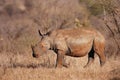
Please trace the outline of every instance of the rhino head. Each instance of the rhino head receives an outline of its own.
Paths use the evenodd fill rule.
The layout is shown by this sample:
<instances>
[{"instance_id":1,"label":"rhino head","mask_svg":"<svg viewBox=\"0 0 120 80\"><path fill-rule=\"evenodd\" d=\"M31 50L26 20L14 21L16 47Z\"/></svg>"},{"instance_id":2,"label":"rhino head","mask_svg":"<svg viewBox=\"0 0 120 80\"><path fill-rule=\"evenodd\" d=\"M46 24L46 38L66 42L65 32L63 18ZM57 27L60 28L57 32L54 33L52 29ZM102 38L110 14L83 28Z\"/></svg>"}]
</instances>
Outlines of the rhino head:
<instances>
[{"instance_id":1,"label":"rhino head","mask_svg":"<svg viewBox=\"0 0 120 80\"><path fill-rule=\"evenodd\" d=\"M50 48L51 44L51 37L50 39L49 34L50 32L45 34L41 34L40 30L39 29L39 33L42 38L41 39L35 46L31 46L33 52L32 56L36 58L40 58L38 57L46 53L51 47Z\"/></svg>"}]
</instances>

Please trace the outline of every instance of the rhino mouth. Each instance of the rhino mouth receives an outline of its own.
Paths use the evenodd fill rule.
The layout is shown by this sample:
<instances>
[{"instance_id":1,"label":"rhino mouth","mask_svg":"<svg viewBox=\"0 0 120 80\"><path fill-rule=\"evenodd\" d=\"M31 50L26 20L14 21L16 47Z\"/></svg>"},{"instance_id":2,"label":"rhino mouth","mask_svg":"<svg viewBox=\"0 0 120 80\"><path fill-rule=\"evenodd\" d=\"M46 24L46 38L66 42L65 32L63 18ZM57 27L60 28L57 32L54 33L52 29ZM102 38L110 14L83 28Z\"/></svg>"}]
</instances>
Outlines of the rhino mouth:
<instances>
[{"instance_id":1,"label":"rhino mouth","mask_svg":"<svg viewBox=\"0 0 120 80\"><path fill-rule=\"evenodd\" d=\"M40 56L37 54L32 53L34 54L31 55L35 58L38 58Z\"/></svg>"},{"instance_id":2,"label":"rhino mouth","mask_svg":"<svg viewBox=\"0 0 120 80\"><path fill-rule=\"evenodd\" d=\"M34 50L33 51L32 55L34 58L38 58L39 56L40 55L36 54Z\"/></svg>"}]
</instances>

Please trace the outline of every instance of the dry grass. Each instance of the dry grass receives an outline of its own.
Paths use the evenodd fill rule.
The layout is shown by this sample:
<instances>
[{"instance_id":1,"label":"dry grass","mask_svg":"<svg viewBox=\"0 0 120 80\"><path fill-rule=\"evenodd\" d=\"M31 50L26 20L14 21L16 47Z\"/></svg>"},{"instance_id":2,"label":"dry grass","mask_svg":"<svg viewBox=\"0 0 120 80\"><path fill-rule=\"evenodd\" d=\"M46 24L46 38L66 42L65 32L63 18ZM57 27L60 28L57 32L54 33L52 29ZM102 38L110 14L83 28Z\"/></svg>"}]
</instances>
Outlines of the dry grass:
<instances>
[{"instance_id":1,"label":"dry grass","mask_svg":"<svg viewBox=\"0 0 120 80\"><path fill-rule=\"evenodd\" d=\"M118 80L120 79L120 68L119 59L113 60L115 59L107 60L106 64L102 67L100 67L99 60L98 56L96 54L95 61L91 66L87 68L83 68L83 67L87 62L87 56L80 58L66 57L66 63L68 63L70 64L69 68L55 68L55 64L56 56L54 53L49 51L48 54L45 55L38 59L31 58L33 57L31 56L28 57L20 55L15 56L11 56L13 60L11 62L10 60L9 62L9 58L6 58L7 60L5 60L6 66L5 64L1 65L0 70L1 73L0 74L1 80L20 80L115 80L113 79ZM5 55L3 56L1 56L0 59L1 59L5 58ZM8 66L8 62L9 64Z\"/></svg>"}]
</instances>

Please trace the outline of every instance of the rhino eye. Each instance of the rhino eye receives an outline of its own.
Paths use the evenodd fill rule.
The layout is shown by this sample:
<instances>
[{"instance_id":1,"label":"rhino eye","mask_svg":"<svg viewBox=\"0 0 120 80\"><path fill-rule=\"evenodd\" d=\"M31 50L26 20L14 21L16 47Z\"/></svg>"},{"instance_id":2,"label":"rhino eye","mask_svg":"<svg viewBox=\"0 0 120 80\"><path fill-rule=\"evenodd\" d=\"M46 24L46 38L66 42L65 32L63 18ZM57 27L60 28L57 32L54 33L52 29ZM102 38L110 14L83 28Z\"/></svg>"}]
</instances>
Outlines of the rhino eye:
<instances>
[{"instance_id":1,"label":"rhino eye","mask_svg":"<svg viewBox=\"0 0 120 80\"><path fill-rule=\"evenodd\" d=\"M41 45L41 47L44 47L44 45Z\"/></svg>"},{"instance_id":2,"label":"rhino eye","mask_svg":"<svg viewBox=\"0 0 120 80\"><path fill-rule=\"evenodd\" d=\"M40 47L44 47L43 44L40 44Z\"/></svg>"}]
</instances>

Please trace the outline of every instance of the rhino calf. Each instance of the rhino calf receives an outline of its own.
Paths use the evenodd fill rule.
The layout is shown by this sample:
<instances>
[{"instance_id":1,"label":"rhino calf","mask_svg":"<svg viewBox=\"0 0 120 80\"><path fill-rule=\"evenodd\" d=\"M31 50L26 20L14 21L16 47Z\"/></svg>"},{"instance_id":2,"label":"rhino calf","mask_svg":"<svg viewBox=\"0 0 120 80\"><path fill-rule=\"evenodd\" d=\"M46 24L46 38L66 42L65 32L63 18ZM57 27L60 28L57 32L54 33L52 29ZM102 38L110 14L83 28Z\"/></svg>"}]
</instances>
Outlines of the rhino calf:
<instances>
[{"instance_id":1,"label":"rhino calf","mask_svg":"<svg viewBox=\"0 0 120 80\"><path fill-rule=\"evenodd\" d=\"M39 33L41 37L42 35L41 41L33 47L32 46L33 53L33 57L37 57L36 58L40 56L45 53L46 53L47 49L48 51L49 49L54 51L57 55L56 67L61 67L65 65L64 62L64 56L66 55L74 57L82 57L88 54L88 63L84 66L86 67L90 65L94 60L94 56L95 52L99 57L101 66L105 63L106 59L104 52L105 46L105 39L101 33L94 29L90 28L71 28L67 29L62 29L54 30L45 34L41 34L40 30Z\"/></svg>"}]
</instances>

